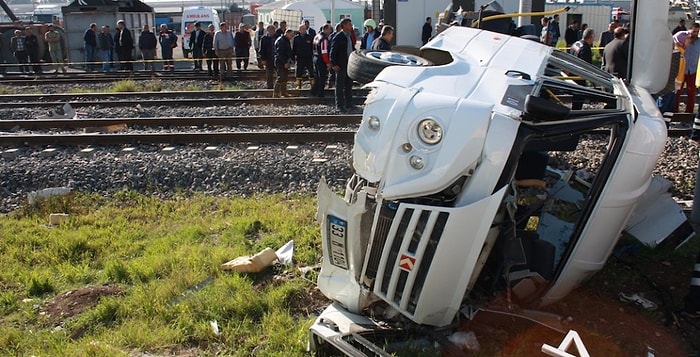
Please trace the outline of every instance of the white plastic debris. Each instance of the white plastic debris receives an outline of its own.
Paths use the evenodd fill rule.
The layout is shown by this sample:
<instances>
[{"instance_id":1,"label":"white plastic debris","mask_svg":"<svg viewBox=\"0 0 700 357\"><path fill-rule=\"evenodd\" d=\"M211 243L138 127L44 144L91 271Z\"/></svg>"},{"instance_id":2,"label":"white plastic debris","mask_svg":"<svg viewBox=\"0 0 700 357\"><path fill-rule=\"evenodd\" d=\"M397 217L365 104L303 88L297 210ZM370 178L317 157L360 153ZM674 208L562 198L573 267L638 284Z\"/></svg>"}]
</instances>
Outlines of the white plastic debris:
<instances>
[{"instance_id":1,"label":"white plastic debris","mask_svg":"<svg viewBox=\"0 0 700 357\"><path fill-rule=\"evenodd\" d=\"M280 263L284 265L288 265L292 264L293 253L294 249L294 241L290 240L275 252Z\"/></svg>"},{"instance_id":2,"label":"white plastic debris","mask_svg":"<svg viewBox=\"0 0 700 357\"><path fill-rule=\"evenodd\" d=\"M210 320L210 325L214 334L217 336L221 335L220 334L220 330L219 329L217 320L212 320L211 322Z\"/></svg>"},{"instance_id":3,"label":"white plastic debris","mask_svg":"<svg viewBox=\"0 0 700 357\"><path fill-rule=\"evenodd\" d=\"M474 332L458 331L449 336L448 340L458 346L463 350L474 351L479 351L480 347L478 340Z\"/></svg>"},{"instance_id":4,"label":"white plastic debris","mask_svg":"<svg viewBox=\"0 0 700 357\"><path fill-rule=\"evenodd\" d=\"M63 196L67 195L71 192L71 188L67 187L51 187L53 188L48 188L36 191L31 192L27 194L28 201L30 205L34 205L38 199L42 199L47 198L53 196Z\"/></svg>"},{"instance_id":5,"label":"white plastic debris","mask_svg":"<svg viewBox=\"0 0 700 357\"><path fill-rule=\"evenodd\" d=\"M569 353L566 351L570 348L572 344L575 346L579 356L582 357L588 357L590 356L580 337L577 332L573 330L569 330L569 331L562 341L558 347L555 347L545 344L542 345L541 350L544 354L551 356L558 357L574 357L575 355Z\"/></svg>"}]
</instances>

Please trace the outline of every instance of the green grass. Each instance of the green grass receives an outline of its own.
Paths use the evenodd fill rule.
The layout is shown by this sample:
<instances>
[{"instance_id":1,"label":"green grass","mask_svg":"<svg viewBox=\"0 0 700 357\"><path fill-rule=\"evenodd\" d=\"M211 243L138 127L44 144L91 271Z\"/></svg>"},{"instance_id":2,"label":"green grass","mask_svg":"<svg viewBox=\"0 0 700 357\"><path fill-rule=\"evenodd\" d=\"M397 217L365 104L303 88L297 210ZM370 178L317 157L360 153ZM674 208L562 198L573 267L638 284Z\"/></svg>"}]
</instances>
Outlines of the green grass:
<instances>
[{"instance_id":1,"label":"green grass","mask_svg":"<svg viewBox=\"0 0 700 357\"><path fill-rule=\"evenodd\" d=\"M54 199L0 217L0 313L0 355L46 355L117 356L138 353L165 354L188 352L192 355L277 356L305 356L307 330L313 319L294 307L313 285L292 267L272 267L259 274L244 274L221 271L219 265L238 256L254 254L267 246L275 249L291 239L295 240L294 266L316 265L320 258L319 228L314 218L315 201L313 197L262 196L249 199L228 199L199 196L164 201L128 192L120 192L110 199L80 194L68 198ZM48 303L70 290L113 283L121 288L122 294L102 297L95 305L69 318L46 315ZM57 227L47 227L48 214L59 210L71 214L70 219ZM212 320L218 323L220 334L216 336L210 324Z\"/></svg>"}]
</instances>

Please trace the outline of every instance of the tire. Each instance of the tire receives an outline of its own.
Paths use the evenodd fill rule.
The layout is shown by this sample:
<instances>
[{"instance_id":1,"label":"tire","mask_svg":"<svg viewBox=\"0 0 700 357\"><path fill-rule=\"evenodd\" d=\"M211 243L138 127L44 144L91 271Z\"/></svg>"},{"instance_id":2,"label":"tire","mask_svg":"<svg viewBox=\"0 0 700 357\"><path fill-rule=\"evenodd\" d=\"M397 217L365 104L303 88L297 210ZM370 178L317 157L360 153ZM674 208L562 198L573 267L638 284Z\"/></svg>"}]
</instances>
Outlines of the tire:
<instances>
[{"instance_id":1,"label":"tire","mask_svg":"<svg viewBox=\"0 0 700 357\"><path fill-rule=\"evenodd\" d=\"M348 62L347 72L349 77L355 81L363 84L372 82L379 73L385 68L391 66L431 66L434 64L426 59L418 56L401 52L389 51L361 50L351 52Z\"/></svg>"}]
</instances>

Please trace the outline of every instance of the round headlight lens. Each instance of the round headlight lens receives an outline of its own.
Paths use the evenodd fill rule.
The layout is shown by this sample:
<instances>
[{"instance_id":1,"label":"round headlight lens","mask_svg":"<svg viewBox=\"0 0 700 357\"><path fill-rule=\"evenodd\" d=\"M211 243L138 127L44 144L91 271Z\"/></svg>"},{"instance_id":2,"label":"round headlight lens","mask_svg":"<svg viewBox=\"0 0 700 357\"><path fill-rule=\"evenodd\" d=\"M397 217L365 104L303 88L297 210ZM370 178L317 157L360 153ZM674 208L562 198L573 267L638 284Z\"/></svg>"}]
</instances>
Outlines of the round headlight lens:
<instances>
[{"instance_id":1,"label":"round headlight lens","mask_svg":"<svg viewBox=\"0 0 700 357\"><path fill-rule=\"evenodd\" d=\"M374 116L370 116L367 121L368 128L374 131L378 131L380 128L380 121L378 117Z\"/></svg>"},{"instance_id":2,"label":"round headlight lens","mask_svg":"<svg viewBox=\"0 0 700 357\"><path fill-rule=\"evenodd\" d=\"M427 144L432 145L438 144L442 140L443 134L443 129L437 121L433 119L423 119L418 125L417 129L420 140Z\"/></svg>"},{"instance_id":3,"label":"round headlight lens","mask_svg":"<svg viewBox=\"0 0 700 357\"><path fill-rule=\"evenodd\" d=\"M409 162L412 168L419 170L424 168L425 164L424 160L420 157L416 155L412 155L409 159Z\"/></svg>"}]
</instances>

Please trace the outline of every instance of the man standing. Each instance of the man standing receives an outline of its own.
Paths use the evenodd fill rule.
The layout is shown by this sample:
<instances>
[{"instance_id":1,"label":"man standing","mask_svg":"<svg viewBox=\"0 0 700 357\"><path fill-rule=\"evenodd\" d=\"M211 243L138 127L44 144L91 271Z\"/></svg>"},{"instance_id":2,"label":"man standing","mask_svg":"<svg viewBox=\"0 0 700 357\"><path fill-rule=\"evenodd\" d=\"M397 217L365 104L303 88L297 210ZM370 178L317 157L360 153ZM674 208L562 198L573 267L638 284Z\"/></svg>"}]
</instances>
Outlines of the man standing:
<instances>
[{"instance_id":1,"label":"man standing","mask_svg":"<svg viewBox=\"0 0 700 357\"><path fill-rule=\"evenodd\" d=\"M685 19L681 18L679 21L679 23L672 31L672 35L674 35L679 32L682 31L687 31L687 29L685 25Z\"/></svg>"},{"instance_id":2,"label":"man standing","mask_svg":"<svg viewBox=\"0 0 700 357\"><path fill-rule=\"evenodd\" d=\"M330 67L330 61L329 54L330 46L328 38L331 32L331 24L324 24L319 34L315 36L313 45L314 51L314 60L315 70L314 74L315 80L312 87L311 94L320 97L325 97L325 85Z\"/></svg>"},{"instance_id":3,"label":"man standing","mask_svg":"<svg viewBox=\"0 0 700 357\"><path fill-rule=\"evenodd\" d=\"M603 32L600 37L599 46L600 47L599 52L602 57L603 54L603 48L614 39L614 30L618 27L618 23L614 21L609 24L608 31Z\"/></svg>"},{"instance_id":4,"label":"man standing","mask_svg":"<svg viewBox=\"0 0 700 357\"><path fill-rule=\"evenodd\" d=\"M424 45L429 41L432 35L432 23L431 25L432 20L431 17L427 17L425 22L423 25L421 38L423 46Z\"/></svg>"},{"instance_id":5,"label":"man standing","mask_svg":"<svg viewBox=\"0 0 700 357\"><path fill-rule=\"evenodd\" d=\"M276 38L278 38L284 34L286 33L287 28L287 24L285 20L282 20L279 24L279 28L277 28L276 33Z\"/></svg>"},{"instance_id":6,"label":"man standing","mask_svg":"<svg viewBox=\"0 0 700 357\"><path fill-rule=\"evenodd\" d=\"M203 49L202 49L205 33L201 28L201 24L199 22L195 22L194 25L195 30L191 32L190 37L189 45L194 61L194 70L198 72L201 71L202 67Z\"/></svg>"},{"instance_id":7,"label":"man standing","mask_svg":"<svg viewBox=\"0 0 700 357\"><path fill-rule=\"evenodd\" d=\"M215 33L213 45L216 55L219 59L220 69L220 80L222 81L232 76L232 58L234 54L234 47L235 43L233 34L229 31L226 23L222 22L220 25L220 30Z\"/></svg>"},{"instance_id":8,"label":"man standing","mask_svg":"<svg viewBox=\"0 0 700 357\"><path fill-rule=\"evenodd\" d=\"M125 23L122 19L117 22L117 26L119 30L118 35L119 33L116 43L116 48L117 54L120 64L120 69L123 70L133 71L133 62L132 52L134 47L134 43L132 35L130 30L126 28Z\"/></svg>"},{"instance_id":9,"label":"man standing","mask_svg":"<svg viewBox=\"0 0 700 357\"><path fill-rule=\"evenodd\" d=\"M575 18L573 21L572 19L570 26L566 29L565 33L565 37L566 47L568 48L572 46L578 39L580 39L578 31L579 31L579 26L578 22Z\"/></svg>"},{"instance_id":10,"label":"man standing","mask_svg":"<svg viewBox=\"0 0 700 357\"><path fill-rule=\"evenodd\" d=\"M263 21L258 22L256 31L254 33L253 42L253 46L255 50L258 68L262 69L263 67L262 61L260 55L260 44L262 37L266 35L266 31Z\"/></svg>"},{"instance_id":11,"label":"man standing","mask_svg":"<svg viewBox=\"0 0 700 357\"><path fill-rule=\"evenodd\" d=\"M25 45L29 60L32 65L34 73L37 74L43 73L40 65L39 50L39 40L37 36L33 34L33 27L29 26L25 28Z\"/></svg>"},{"instance_id":12,"label":"man standing","mask_svg":"<svg viewBox=\"0 0 700 357\"><path fill-rule=\"evenodd\" d=\"M85 57L85 67L87 72L92 72L93 68L93 63L95 60L95 54L97 47L97 27L96 23L91 23L88 29L85 31L83 39L84 39Z\"/></svg>"},{"instance_id":13,"label":"man standing","mask_svg":"<svg viewBox=\"0 0 700 357\"><path fill-rule=\"evenodd\" d=\"M177 36L170 30L168 28L166 24L161 24L159 38L159 42L161 49L161 56L163 60L163 71L174 71L173 50L177 45Z\"/></svg>"},{"instance_id":14,"label":"man standing","mask_svg":"<svg viewBox=\"0 0 700 357\"><path fill-rule=\"evenodd\" d=\"M110 70L112 58L112 53L115 44L112 35L111 35L109 26L103 25L101 28L101 32L98 36L98 47L101 52L101 56L103 65L103 72L109 72Z\"/></svg>"},{"instance_id":15,"label":"man standing","mask_svg":"<svg viewBox=\"0 0 700 357\"><path fill-rule=\"evenodd\" d=\"M583 34L583 38L572 45L570 51L571 54L589 63L592 63L592 46L594 39L594 33L593 29L587 29Z\"/></svg>"},{"instance_id":16,"label":"man standing","mask_svg":"<svg viewBox=\"0 0 700 357\"><path fill-rule=\"evenodd\" d=\"M149 25L143 25L143 30L140 35L139 40L139 48L142 54L144 62L144 70L148 70L150 68L151 72L155 71L154 65L154 61L156 53L156 49L158 40L156 38L154 33L150 31Z\"/></svg>"},{"instance_id":17,"label":"man standing","mask_svg":"<svg viewBox=\"0 0 700 357\"><path fill-rule=\"evenodd\" d=\"M53 73L58 73L59 69L64 73L67 72L63 62L63 54L61 46L61 34L54 28L53 24L48 24L47 28L48 30L44 36L45 41L48 45L50 56L52 61L55 65L55 72Z\"/></svg>"},{"instance_id":18,"label":"man standing","mask_svg":"<svg viewBox=\"0 0 700 357\"><path fill-rule=\"evenodd\" d=\"M289 28L282 37L281 35L275 42L275 50L274 61L277 72L277 80L274 89L273 97L288 97L287 90L288 72L292 58L291 40L295 33Z\"/></svg>"},{"instance_id":19,"label":"man standing","mask_svg":"<svg viewBox=\"0 0 700 357\"><path fill-rule=\"evenodd\" d=\"M381 32L381 36L373 41L371 48L373 50L382 50L387 51L391 50L391 42L393 38L394 32L394 28L389 25L384 25Z\"/></svg>"},{"instance_id":20,"label":"man standing","mask_svg":"<svg viewBox=\"0 0 700 357\"><path fill-rule=\"evenodd\" d=\"M235 34L234 38L235 42L235 48L236 64L237 70L241 70L241 63L243 63L243 69L246 71L249 63L250 49L252 42L248 26L242 23L239 26L239 31Z\"/></svg>"},{"instance_id":21,"label":"man standing","mask_svg":"<svg viewBox=\"0 0 700 357\"><path fill-rule=\"evenodd\" d=\"M561 35L559 23L559 15L555 14L552 19L551 19L549 24L550 28L550 31L552 35L552 46L555 48Z\"/></svg>"},{"instance_id":22,"label":"man standing","mask_svg":"<svg viewBox=\"0 0 700 357\"><path fill-rule=\"evenodd\" d=\"M276 29L274 25L267 25L267 34L262 37L260 43L259 55L261 63L265 67L267 89L274 89L275 69L274 63L275 41L275 37Z\"/></svg>"},{"instance_id":23,"label":"man standing","mask_svg":"<svg viewBox=\"0 0 700 357\"><path fill-rule=\"evenodd\" d=\"M679 77L676 81L676 95L675 112L679 112L680 97L684 86L686 87L686 102L685 113L693 113L694 109L696 92L695 84L698 61L700 54L700 41L698 41L698 34L700 31L700 24L694 23L689 30L679 32L673 36L675 48L680 51L685 63L683 73L679 73Z\"/></svg>"},{"instance_id":24,"label":"man standing","mask_svg":"<svg viewBox=\"0 0 700 357\"><path fill-rule=\"evenodd\" d=\"M541 20L541 27L540 42L548 46L552 46L552 38L551 28L549 25L549 18L544 16Z\"/></svg>"},{"instance_id":25,"label":"man standing","mask_svg":"<svg viewBox=\"0 0 700 357\"><path fill-rule=\"evenodd\" d=\"M292 56L292 60L296 62L296 68L295 72L296 82L296 88L301 90L302 82L305 76L309 78L312 88L314 84L313 51L314 46L313 45L314 38L308 34L305 25L299 25L299 32L293 39Z\"/></svg>"},{"instance_id":26,"label":"man standing","mask_svg":"<svg viewBox=\"0 0 700 357\"><path fill-rule=\"evenodd\" d=\"M307 19L306 18L303 22L304 27L305 26L307 34L309 34L313 40L314 37L315 39L316 33L317 35L316 30L313 29L310 25L310 21Z\"/></svg>"},{"instance_id":27,"label":"man standing","mask_svg":"<svg viewBox=\"0 0 700 357\"><path fill-rule=\"evenodd\" d=\"M604 68L607 72L625 80L627 73L627 66L629 46L629 41L626 41L626 31L623 27L619 27L614 30L614 39L604 47L604 61L605 65Z\"/></svg>"},{"instance_id":28,"label":"man standing","mask_svg":"<svg viewBox=\"0 0 700 357\"><path fill-rule=\"evenodd\" d=\"M29 73L29 66L25 65L28 61L28 56L26 50L26 45L25 38L22 34L22 30L15 30L14 33L15 36L11 38L10 44L10 48L18 62L19 66L18 66L21 73Z\"/></svg>"},{"instance_id":29,"label":"man standing","mask_svg":"<svg viewBox=\"0 0 700 357\"><path fill-rule=\"evenodd\" d=\"M575 56L589 63L592 63L592 45L594 41L595 35L593 29L586 29L583 34L583 38L572 45L570 49L570 53ZM582 110L584 102L583 98L575 94L572 98L572 110ZM581 85L585 85L585 80L578 80L575 82Z\"/></svg>"},{"instance_id":30,"label":"man standing","mask_svg":"<svg viewBox=\"0 0 700 357\"><path fill-rule=\"evenodd\" d=\"M203 54L207 59L208 76L213 77L220 77L219 68L219 62L215 53L213 46L213 41L215 33L215 27L212 23L208 27L208 31L205 35L203 42Z\"/></svg>"},{"instance_id":31,"label":"man standing","mask_svg":"<svg viewBox=\"0 0 700 357\"><path fill-rule=\"evenodd\" d=\"M372 19L367 19L364 23L365 32L361 40L360 49L371 49L373 43L375 39L379 38L381 35L379 31L376 27L376 22Z\"/></svg>"},{"instance_id":32,"label":"man standing","mask_svg":"<svg viewBox=\"0 0 700 357\"><path fill-rule=\"evenodd\" d=\"M340 23L341 27L341 31L334 36L331 42L331 50L330 54L331 68L336 74L335 102L336 110L343 112L347 111L352 105L352 81L347 75L348 58L353 51L353 45L350 32L352 31L352 23L349 18L345 18Z\"/></svg>"}]
</instances>

